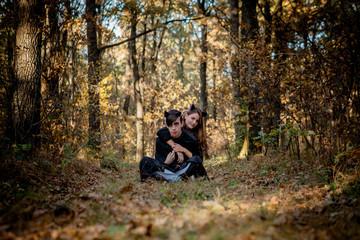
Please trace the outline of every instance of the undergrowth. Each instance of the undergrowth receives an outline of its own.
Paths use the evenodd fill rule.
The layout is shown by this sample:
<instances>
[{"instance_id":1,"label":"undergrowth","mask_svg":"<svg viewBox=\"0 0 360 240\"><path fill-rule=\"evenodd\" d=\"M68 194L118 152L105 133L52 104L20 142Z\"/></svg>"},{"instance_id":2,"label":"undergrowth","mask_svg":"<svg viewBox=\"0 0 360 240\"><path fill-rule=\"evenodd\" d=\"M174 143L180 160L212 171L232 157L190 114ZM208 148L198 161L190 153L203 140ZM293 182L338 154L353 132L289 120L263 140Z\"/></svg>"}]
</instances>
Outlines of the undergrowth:
<instances>
[{"instance_id":1,"label":"undergrowth","mask_svg":"<svg viewBox=\"0 0 360 240\"><path fill-rule=\"evenodd\" d=\"M9 236L16 236L24 238L28 236L39 237L39 229L44 229L43 233L55 239L60 236L67 236L72 238L107 239L125 238L130 239L149 238L168 239L172 238L189 239L227 239L235 236L240 239L251 236L256 239L271 237L277 239L288 238L299 232L308 237L321 238L322 234L329 238L334 238L341 233L352 238L357 232L351 226L349 233L344 233L345 229L338 221L358 224L360 215L356 210L359 205L359 180L356 168L348 168L343 172L339 172L336 178L329 178L328 170L308 160L296 162L285 155L279 155L268 158L258 154L246 160L238 159L231 161L221 158L212 158L203 162L211 181L202 179L172 183L150 179L142 183L139 175L137 162L129 161L117 162L117 169L101 169L98 163L74 159L62 166L61 159L49 161L43 154L30 162L14 162L16 171L8 171L7 177L13 174L11 178L2 178L0 187L1 207L0 228ZM329 231L326 226L336 226L337 231ZM65 215L58 211L59 207L66 210ZM312 232L306 232L303 226L313 229Z\"/></svg>"}]
</instances>

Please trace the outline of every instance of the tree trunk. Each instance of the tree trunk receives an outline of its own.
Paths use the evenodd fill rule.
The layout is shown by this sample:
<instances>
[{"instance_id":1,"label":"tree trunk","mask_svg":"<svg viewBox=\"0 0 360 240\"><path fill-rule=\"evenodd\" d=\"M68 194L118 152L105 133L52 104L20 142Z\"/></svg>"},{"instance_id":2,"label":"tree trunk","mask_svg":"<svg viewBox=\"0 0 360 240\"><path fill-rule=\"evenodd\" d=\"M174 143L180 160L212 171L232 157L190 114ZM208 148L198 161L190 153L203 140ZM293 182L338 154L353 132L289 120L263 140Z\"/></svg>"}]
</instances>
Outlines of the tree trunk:
<instances>
[{"instance_id":1,"label":"tree trunk","mask_svg":"<svg viewBox=\"0 0 360 240\"><path fill-rule=\"evenodd\" d=\"M120 119L119 128L120 126L119 135L119 158L121 159L125 159L126 157L125 135L120 131L124 132L125 126L129 112L130 103L131 97L131 83L132 79L131 68L131 55L130 48L128 48L128 53L126 61L126 74L125 79L126 77L125 86L126 92L123 101L119 96L119 109L121 105L122 106L122 110L120 113Z\"/></svg>"},{"instance_id":2,"label":"tree trunk","mask_svg":"<svg viewBox=\"0 0 360 240\"><path fill-rule=\"evenodd\" d=\"M59 78L61 70L62 64L63 63L59 62L60 58L59 55L61 54L60 49L60 33L58 19L59 10L58 7L58 3L56 0L52 0L47 4L45 5L46 13L46 24L49 30L49 34L46 38L47 42L44 47L45 47L45 52L44 56L45 60L45 73L46 77L45 78L48 85L49 95L51 99L57 100L59 96Z\"/></svg>"},{"instance_id":3,"label":"tree trunk","mask_svg":"<svg viewBox=\"0 0 360 240\"><path fill-rule=\"evenodd\" d=\"M272 32L271 28L272 24L272 17L270 9L271 8L270 1L271 0L265 0L264 5L264 17L266 22L265 25L265 40L266 48L271 41L271 36Z\"/></svg>"},{"instance_id":4,"label":"tree trunk","mask_svg":"<svg viewBox=\"0 0 360 240\"><path fill-rule=\"evenodd\" d=\"M13 98L14 94L15 80L16 82L15 75L13 66L14 56L14 51L15 35L11 32L13 32L11 28L10 27L7 31L7 51L8 59L6 68L7 70L7 76L9 80L7 84L6 99L6 112L8 120L7 123L6 128L6 132L5 136L6 136L12 140L10 141L15 141L15 136L14 125L12 115Z\"/></svg>"},{"instance_id":5,"label":"tree trunk","mask_svg":"<svg viewBox=\"0 0 360 240\"><path fill-rule=\"evenodd\" d=\"M158 93L160 90L158 78L158 74L156 66L158 59L159 51L161 47L163 39L165 34L166 28L164 28L160 31L155 30L153 34L153 38L151 51L149 59L150 59L150 71L148 75L150 76L150 82L147 84L151 84L150 85L154 91L154 93ZM148 110L151 114L154 114L156 102L156 98L152 98L149 105ZM154 120L152 127L148 129L153 133L155 133L159 127L157 122L155 121ZM156 147L154 143L150 148L151 149L149 153L152 157L155 153ZM152 26L156 26L158 24L159 20L158 19L155 23L155 20L153 15L151 19Z\"/></svg>"},{"instance_id":6,"label":"tree trunk","mask_svg":"<svg viewBox=\"0 0 360 240\"><path fill-rule=\"evenodd\" d=\"M260 130L261 130L260 123L260 118L258 105L259 103L259 92L256 81L253 78L256 68L255 64L255 60L248 53L243 60L244 76L244 82L246 82L249 87L248 113L249 131L249 135L248 139L249 141L248 148L249 146L249 151L254 153L259 151L261 149L255 143L254 137L257 137ZM255 38L258 28L258 24L256 12L256 8L258 0L242 0L242 29L241 33L244 44L249 46ZM250 51L253 51L247 47L247 49Z\"/></svg>"},{"instance_id":7,"label":"tree trunk","mask_svg":"<svg viewBox=\"0 0 360 240\"><path fill-rule=\"evenodd\" d=\"M200 106L203 112L204 111L208 112L208 103L206 87L207 83L206 79L207 75L207 56L208 52L207 41L207 25L205 21L203 21L201 25L201 49L200 70L200 83L201 88L200 101ZM206 0L202 0L202 1L198 0L199 10L200 8L200 13L204 15L206 14L205 4Z\"/></svg>"},{"instance_id":8,"label":"tree trunk","mask_svg":"<svg viewBox=\"0 0 360 240\"><path fill-rule=\"evenodd\" d=\"M141 82L137 60L136 39L135 40L136 32L137 18L137 14L136 10L131 10L131 34L130 38L135 38L129 42L130 53L131 61L131 65L133 73L134 83L134 89L136 105L136 127L137 139L136 144L137 142L136 153L136 161L140 161L144 154L144 141L143 118L143 108L141 92Z\"/></svg>"},{"instance_id":9,"label":"tree trunk","mask_svg":"<svg viewBox=\"0 0 360 240\"><path fill-rule=\"evenodd\" d=\"M56 108L52 111L50 116L45 123L47 126L49 137L47 143L50 144L55 141L55 137L52 132L57 131L55 125L63 124L63 120L67 124L67 116L61 107L62 97L60 83L61 76L62 76L65 69L66 59L67 33L67 28L60 29L59 19L61 14L64 22L70 17L69 7L70 8L68 1L67 3L66 1L64 10L60 10L59 5L60 4L58 0L48 0L45 5L46 18L45 25L46 33L43 44L44 52L43 61L43 77L47 84L47 88L45 92L43 88L44 100L44 106L48 106L52 105ZM62 118L61 113L65 116Z\"/></svg>"},{"instance_id":10,"label":"tree trunk","mask_svg":"<svg viewBox=\"0 0 360 240\"><path fill-rule=\"evenodd\" d=\"M200 106L202 111L208 112L208 97L206 87L207 89L207 57L208 53L207 38L207 24L204 20L201 25L201 49L200 70L200 102ZM200 11L205 17L206 13L206 8L205 6L206 0L201 0L203 1L198 0L198 3ZM205 153L204 151L204 156L208 158L207 148ZM204 118L204 123L206 127L206 118Z\"/></svg>"},{"instance_id":11,"label":"tree trunk","mask_svg":"<svg viewBox=\"0 0 360 240\"><path fill-rule=\"evenodd\" d=\"M86 14L87 28L88 50L88 86L89 104L88 108L89 114L89 141L90 145L96 149L100 149L101 140L100 125L100 108L99 85L98 87L99 79L100 53L98 46L97 31L97 26L96 22L97 16L96 4L96 0L86 0Z\"/></svg>"},{"instance_id":12,"label":"tree trunk","mask_svg":"<svg viewBox=\"0 0 360 240\"><path fill-rule=\"evenodd\" d=\"M208 103L206 86L207 84L206 77L207 73L207 66L206 57L207 53L206 40L207 36L206 29L206 24L202 25L202 42L201 46L202 52L202 57L200 67L201 90L200 103L200 104L202 111L208 111Z\"/></svg>"},{"instance_id":13,"label":"tree trunk","mask_svg":"<svg viewBox=\"0 0 360 240\"><path fill-rule=\"evenodd\" d=\"M33 143L39 147L40 141L36 136L40 131L41 83L41 32L38 30L42 28L43 6L41 0L17 0L15 3L15 10L17 22L16 27L16 45L14 57L14 75L16 83L12 100L12 120L14 125L13 130L15 131L14 135L17 143Z\"/></svg>"},{"instance_id":14,"label":"tree trunk","mask_svg":"<svg viewBox=\"0 0 360 240\"><path fill-rule=\"evenodd\" d=\"M241 9L242 15L242 29L241 33L243 41L246 42L253 40L255 38L257 30L258 30L258 24L257 17L256 8L258 1L259 0L243 0Z\"/></svg>"},{"instance_id":15,"label":"tree trunk","mask_svg":"<svg viewBox=\"0 0 360 240\"><path fill-rule=\"evenodd\" d=\"M214 58L213 63L213 89L216 89L216 62ZM213 98L213 106L212 104L213 112L213 118L216 123L217 119L217 100L216 102Z\"/></svg>"},{"instance_id":16,"label":"tree trunk","mask_svg":"<svg viewBox=\"0 0 360 240\"><path fill-rule=\"evenodd\" d=\"M270 60L265 60L270 58L271 52L271 48L272 24L272 17L270 9L271 7L270 0L265 0L263 4L263 9L265 21L264 26L265 31L264 32L264 43L263 56L264 61L261 63L270 65ZM265 92L263 107L264 111L262 113L262 122L261 124L263 132L267 135L274 129L273 122L273 106L272 102L275 101L271 98L272 94L272 88L264 84L263 89ZM263 155L267 155L272 145L271 143L267 143L263 141L262 151ZM264 83L267 84L269 83Z\"/></svg>"},{"instance_id":17,"label":"tree trunk","mask_svg":"<svg viewBox=\"0 0 360 240\"><path fill-rule=\"evenodd\" d=\"M71 128L74 128L75 126L75 96L76 88L77 68L77 53L76 48L77 46L74 39L70 43L71 58L70 63L69 86L70 84L70 94L69 103L71 107L70 110L71 111L70 116L71 114L70 122Z\"/></svg>"},{"instance_id":18,"label":"tree trunk","mask_svg":"<svg viewBox=\"0 0 360 240\"><path fill-rule=\"evenodd\" d=\"M242 127L241 122L241 117L240 113L242 108L242 101L240 87L240 67L239 69L240 61L239 56L240 54L238 46L239 46L239 25L240 27L239 14L240 9L239 6L239 0L231 0L230 4L231 6L230 26L231 42L232 43L231 50L231 73L232 81L234 92L234 97L233 97L235 109L235 113L234 115L235 119L234 123L235 133L235 138L236 153L238 153L240 149L240 143Z\"/></svg>"},{"instance_id":19,"label":"tree trunk","mask_svg":"<svg viewBox=\"0 0 360 240\"><path fill-rule=\"evenodd\" d=\"M275 33L274 48L275 56L274 61L275 59L275 64L278 64L278 72L277 76L283 76L285 67L284 63L286 59L286 55L284 54L286 51L286 42L284 34L284 30L282 20L282 16L283 8L282 6L283 0L277 0L276 4L275 9L276 22L274 23ZM272 103L274 107L274 112L272 117L272 121L275 128L279 128L278 127L280 123L281 108L280 83L281 79L275 79L272 87L273 91ZM285 137L282 133L277 140L281 149L283 149L285 145Z\"/></svg>"}]
</instances>

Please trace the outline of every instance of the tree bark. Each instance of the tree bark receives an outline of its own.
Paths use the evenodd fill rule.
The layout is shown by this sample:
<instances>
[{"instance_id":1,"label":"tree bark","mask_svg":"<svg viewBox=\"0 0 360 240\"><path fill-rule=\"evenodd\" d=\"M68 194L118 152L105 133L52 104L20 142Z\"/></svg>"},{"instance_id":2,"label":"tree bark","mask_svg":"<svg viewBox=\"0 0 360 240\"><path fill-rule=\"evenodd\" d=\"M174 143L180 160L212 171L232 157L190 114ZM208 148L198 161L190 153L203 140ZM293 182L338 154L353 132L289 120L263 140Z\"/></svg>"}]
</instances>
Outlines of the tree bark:
<instances>
[{"instance_id":1,"label":"tree bark","mask_svg":"<svg viewBox=\"0 0 360 240\"><path fill-rule=\"evenodd\" d=\"M207 25L206 20L203 20L201 26L201 49L200 70L200 106L202 111L208 112L208 103L207 84L207 57L208 53L207 36ZM206 14L206 0L198 0L198 3L200 11L205 17ZM204 156L208 158L207 148L205 153L204 151ZM204 125L206 126L206 118L204 118Z\"/></svg>"},{"instance_id":2,"label":"tree bark","mask_svg":"<svg viewBox=\"0 0 360 240\"><path fill-rule=\"evenodd\" d=\"M126 92L123 101L119 96L119 109L122 105L122 108L119 114L120 119L118 137L119 135L119 158L121 159L125 159L126 157L126 152L125 139L126 137L120 130L124 131L127 120L129 114L129 110L131 97L131 82L133 78L132 76L131 69L132 69L131 64L131 55L130 48L128 48L128 53L126 61L126 72L125 79L126 77L125 86Z\"/></svg>"},{"instance_id":3,"label":"tree bark","mask_svg":"<svg viewBox=\"0 0 360 240\"><path fill-rule=\"evenodd\" d=\"M136 160L140 161L144 154L144 145L143 114L143 108L141 92L141 82L138 64L137 57L136 42L135 35L136 37L137 17L137 11L133 9L130 9L131 13L131 34L130 38L134 38L129 43L130 54L131 60L131 65L133 74L134 82L134 89L136 105L136 131L137 139L136 144L137 142L136 153Z\"/></svg>"},{"instance_id":4,"label":"tree bark","mask_svg":"<svg viewBox=\"0 0 360 240\"><path fill-rule=\"evenodd\" d=\"M36 136L40 131L41 83L41 32L38 30L42 28L43 7L42 0L17 0L15 3L15 10L17 22L16 27L16 33L14 61L14 68L15 86L12 101L12 116L14 135L17 143L34 143L37 147L41 143Z\"/></svg>"},{"instance_id":5,"label":"tree bark","mask_svg":"<svg viewBox=\"0 0 360 240\"><path fill-rule=\"evenodd\" d=\"M88 86L89 104L88 108L89 114L89 140L90 146L92 146L96 149L100 149L101 142L100 123L100 108L99 85L98 87L99 80L100 52L98 47L97 30L97 25L96 21L97 17L96 4L96 0L86 0L86 13L87 29L88 51Z\"/></svg>"},{"instance_id":6,"label":"tree bark","mask_svg":"<svg viewBox=\"0 0 360 240\"><path fill-rule=\"evenodd\" d=\"M49 34L46 38L47 42L44 44L45 50L44 59L45 57L45 78L48 85L49 94L50 98L57 100L59 96L59 78L61 70L62 64L63 63L59 62L61 53L60 50L60 32L59 27L58 18L57 14L59 14L58 3L56 0L50 0L48 4L45 5L46 13L46 24L49 30Z\"/></svg>"},{"instance_id":7,"label":"tree bark","mask_svg":"<svg viewBox=\"0 0 360 240\"><path fill-rule=\"evenodd\" d=\"M240 61L239 57L240 53L238 48L239 42L239 29L240 25L239 10L240 12L239 4L239 0L231 0L230 4L231 6L230 26L231 42L232 43L231 50L231 74L233 87L234 91L233 95L233 99L235 107L235 112L234 116L235 118L234 122L235 134L235 141L236 153L238 153L240 149L241 129L242 131L241 118L240 114L242 102L240 87Z\"/></svg>"},{"instance_id":8,"label":"tree bark","mask_svg":"<svg viewBox=\"0 0 360 240\"><path fill-rule=\"evenodd\" d=\"M70 43L71 58L70 67L69 79L70 91L69 103L71 107L70 112L71 110L70 116L71 114L70 123L71 127L74 128L75 126L75 98L76 86L77 70L76 65L77 67L77 52L76 48L77 46L75 40L72 40Z\"/></svg>"},{"instance_id":9,"label":"tree bark","mask_svg":"<svg viewBox=\"0 0 360 240\"><path fill-rule=\"evenodd\" d=\"M241 32L242 38L244 42L247 42L254 39L256 35L256 32L258 28L258 24L257 17L256 8L258 1L259 0L243 0L241 9L242 15L242 25Z\"/></svg>"},{"instance_id":10,"label":"tree bark","mask_svg":"<svg viewBox=\"0 0 360 240\"><path fill-rule=\"evenodd\" d=\"M274 37L275 35L274 43L274 47L275 57L274 59L279 68L277 76L282 76L284 73L284 67L285 69L284 63L286 59L286 55L284 54L286 50L286 42L284 34L284 30L282 20L283 8L282 6L283 0L276 0L274 26L275 30ZM272 87L273 91L272 103L274 107L274 112L272 118L273 125L275 129L279 126L280 122L281 108L281 98L280 94L281 92L280 83L281 79L275 79ZM282 133L277 140L280 148L283 149L285 145L285 138Z\"/></svg>"},{"instance_id":11,"label":"tree bark","mask_svg":"<svg viewBox=\"0 0 360 240\"><path fill-rule=\"evenodd\" d=\"M7 31L7 53L8 57L6 69L7 69L7 76L9 80L7 84L6 97L6 114L8 119L6 127L6 132L5 136L6 136L12 140L10 141L15 141L15 136L14 125L12 115L13 100L15 84L16 81L15 76L13 64L14 58L14 51L15 37L16 37L12 30L14 27L12 24L12 28L8 28ZM12 4L10 9L14 9L14 7ZM7 4L9 4L9 0Z\"/></svg>"},{"instance_id":12,"label":"tree bark","mask_svg":"<svg viewBox=\"0 0 360 240\"><path fill-rule=\"evenodd\" d=\"M216 68L216 62L214 58L213 61L213 77L212 75L213 81L213 89L216 89L216 76L217 78L216 71L217 73ZM213 108L213 118L216 123L217 120L217 100L216 102L213 98L212 110Z\"/></svg>"},{"instance_id":13,"label":"tree bark","mask_svg":"<svg viewBox=\"0 0 360 240\"><path fill-rule=\"evenodd\" d=\"M255 73L256 68L255 64L255 60L248 53L242 62L244 71L243 78L244 76L244 81L249 87L248 113L249 127L249 151L254 153L259 151L260 147L257 145L255 143L254 137L257 137L261 129L260 122L261 124L258 105L259 103L259 92L257 84L253 77ZM241 25L242 29L241 33L242 39L244 46L249 45L247 53L253 49L250 49L251 43L255 38L257 33L258 27L258 23L257 19L256 8L258 0L243 0L241 9L242 15L242 23Z\"/></svg>"},{"instance_id":14,"label":"tree bark","mask_svg":"<svg viewBox=\"0 0 360 240\"><path fill-rule=\"evenodd\" d=\"M207 112L208 110L208 101L206 88L207 86L207 56L208 52L207 39L207 25L205 21L202 21L201 26L201 49L200 70L200 83L201 88L200 101L200 106L202 110ZM205 6L206 0L198 0L199 9L201 14L206 15L206 10Z\"/></svg>"}]
</instances>

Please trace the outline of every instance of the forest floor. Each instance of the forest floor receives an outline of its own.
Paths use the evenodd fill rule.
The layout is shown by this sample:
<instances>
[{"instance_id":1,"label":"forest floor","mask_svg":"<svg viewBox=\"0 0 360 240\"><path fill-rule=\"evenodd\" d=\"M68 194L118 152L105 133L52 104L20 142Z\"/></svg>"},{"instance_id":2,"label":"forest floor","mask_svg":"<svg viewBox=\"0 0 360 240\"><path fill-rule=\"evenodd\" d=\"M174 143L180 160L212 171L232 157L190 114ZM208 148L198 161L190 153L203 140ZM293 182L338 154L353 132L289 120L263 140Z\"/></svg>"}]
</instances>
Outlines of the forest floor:
<instances>
[{"instance_id":1,"label":"forest floor","mask_svg":"<svg viewBox=\"0 0 360 240\"><path fill-rule=\"evenodd\" d=\"M24 189L21 185L9 181L1 183L0 239L176 239L335 239L360 239L360 219L359 198L355 195L344 195L341 191L328 184L326 171L315 168L302 162L288 162L280 157L270 160L258 155L248 160L233 160L209 159L204 163L211 181L200 179L185 182L171 183L153 180L139 181L138 163L132 162L122 163L118 171L102 169L94 164L84 162L61 167L70 171L53 171L52 178L46 178L43 174L23 176L23 181L32 182L38 187ZM38 161L32 165L35 169L44 168Z\"/></svg>"}]
</instances>

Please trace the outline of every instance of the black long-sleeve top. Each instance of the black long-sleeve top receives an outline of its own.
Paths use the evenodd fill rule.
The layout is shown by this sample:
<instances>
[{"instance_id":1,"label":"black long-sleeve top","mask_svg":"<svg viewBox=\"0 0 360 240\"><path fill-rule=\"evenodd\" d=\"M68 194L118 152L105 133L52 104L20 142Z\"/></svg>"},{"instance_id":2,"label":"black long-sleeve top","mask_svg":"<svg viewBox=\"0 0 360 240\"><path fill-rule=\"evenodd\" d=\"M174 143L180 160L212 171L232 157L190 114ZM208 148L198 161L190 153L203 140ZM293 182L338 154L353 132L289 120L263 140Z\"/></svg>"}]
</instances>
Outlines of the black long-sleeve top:
<instances>
[{"instance_id":1,"label":"black long-sleeve top","mask_svg":"<svg viewBox=\"0 0 360 240\"><path fill-rule=\"evenodd\" d=\"M166 143L168 140L172 139L175 143L179 144L191 152L193 156L200 156L200 155L196 138L191 134L185 130L182 129L182 133L179 138L171 138L170 134L166 126L158 131L158 135L159 137L156 139L156 146L155 159L159 160L163 165L165 161L168 154L173 150L171 146ZM178 164L176 160L175 159L173 163L169 165L169 168L174 169L175 169ZM184 154L184 162L186 162L189 158ZM168 134L169 133L169 136L167 136L164 130L165 128ZM159 136L159 132L160 132L161 137Z\"/></svg>"},{"instance_id":2,"label":"black long-sleeve top","mask_svg":"<svg viewBox=\"0 0 360 240\"><path fill-rule=\"evenodd\" d=\"M157 136L164 142L166 142L172 139L170 133L170 132L167 127L163 127L157 131ZM182 130L184 131L192 137L197 142L198 150L197 150L199 154L196 155L203 159L203 154L200 148L199 147L196 137L194 135L183 129Z\"/></svg>"}]
</instances>

